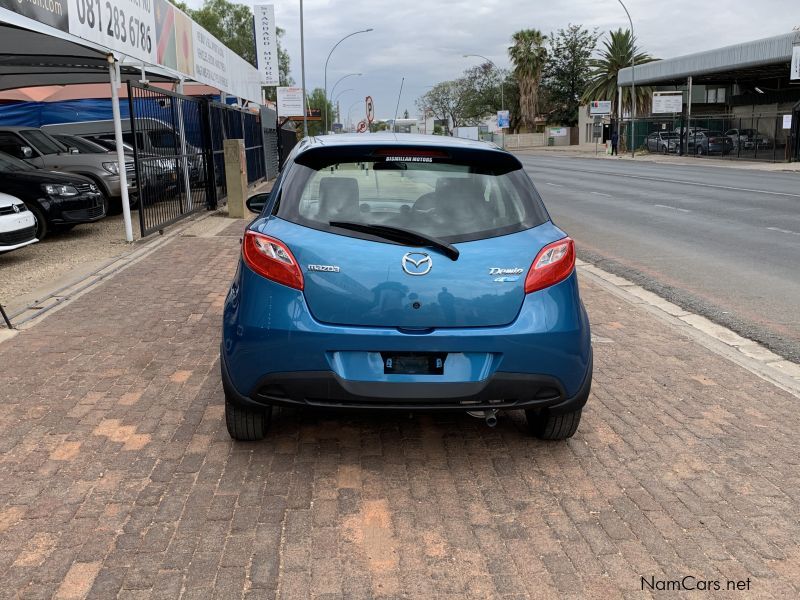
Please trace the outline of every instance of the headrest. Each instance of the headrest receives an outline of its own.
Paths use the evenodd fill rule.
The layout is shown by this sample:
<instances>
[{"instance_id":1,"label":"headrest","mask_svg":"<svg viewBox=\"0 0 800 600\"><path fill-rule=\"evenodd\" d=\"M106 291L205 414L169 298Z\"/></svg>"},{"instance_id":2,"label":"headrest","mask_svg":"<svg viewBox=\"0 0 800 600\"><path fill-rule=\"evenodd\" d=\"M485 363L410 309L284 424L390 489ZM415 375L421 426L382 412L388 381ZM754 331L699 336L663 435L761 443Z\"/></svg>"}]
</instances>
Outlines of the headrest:
<instances>
[{"instance_id":1,"label":"headrest","mask_svg":"<svg viewBox=\"0 0 800 600\"><path fill-rule=\"evenodd\" d=\"M320 184L318 217L324 220L347 220L359 216L359 192L358 183L355 178L330 176L321 179Z\"/></svg>"}]
</instances>

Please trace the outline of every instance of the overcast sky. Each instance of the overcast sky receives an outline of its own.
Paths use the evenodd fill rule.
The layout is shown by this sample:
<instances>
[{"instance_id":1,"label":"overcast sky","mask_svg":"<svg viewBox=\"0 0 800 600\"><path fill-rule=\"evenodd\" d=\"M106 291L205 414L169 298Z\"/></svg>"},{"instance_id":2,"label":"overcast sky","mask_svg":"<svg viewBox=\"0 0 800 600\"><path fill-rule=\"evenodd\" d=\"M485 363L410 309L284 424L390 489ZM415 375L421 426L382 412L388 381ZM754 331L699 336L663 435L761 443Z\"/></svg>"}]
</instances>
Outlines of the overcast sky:
<instances>
[{"instance_id":1,"label":"overcast sky","mask_svg":"<svg viewBox=\"0 0 800 600\"><path fill-rule=\"evenodd\" d=\"M377 118L393 118L402 76L406 79L398 112L408 109L412 116L416 116L415 100L426 91L426 86L457 77L466 68L482 61L461 56L470 53L484 54L501 67L508 67L507 47L514 31L524 28L536 28L548 33L573 23L605 31L628 26L627 17L617 0L304 0L306 88L323 87L323 74L326 57L334 44L348 33L372 27L374 32L354 36L342 43L331 57L328 69L329 89L341 75L360 71L364 76L348 78L339 85L336 94L349 88L355 90L341 95L340 102L343 118L354 103L370 94L374 97ZM632 17L640 47L661 59L789 32L800 23L800 0L726 0L720 3L701 0L625 0ZM293 78L300 85L299 0L274 0L277 24L286 30L284 44L291 57ZM202 0L189 0L190 5L198 7ZM352 113L363 112L359 101ZM249 5L271 2L246 0Z\"/></svg>"}]
</instances>

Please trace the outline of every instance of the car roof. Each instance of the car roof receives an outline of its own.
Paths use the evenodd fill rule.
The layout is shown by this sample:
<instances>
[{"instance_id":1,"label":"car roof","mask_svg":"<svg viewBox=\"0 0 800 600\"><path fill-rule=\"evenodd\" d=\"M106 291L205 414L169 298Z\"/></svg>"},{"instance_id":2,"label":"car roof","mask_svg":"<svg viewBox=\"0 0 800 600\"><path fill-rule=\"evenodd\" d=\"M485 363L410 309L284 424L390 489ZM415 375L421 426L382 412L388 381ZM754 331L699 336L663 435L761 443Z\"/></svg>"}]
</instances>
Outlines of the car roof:
<instances>
[{"instance_id":1,"label":"car roof","mask_svg":"<svg viewBox=\"0 0 800 600\"><path fill-rule=\"evenodd\" d=\"M448 136L383 132L376 133L324 135L305 138L299 143L305 146L298 151L302 153L309 149L327 147L331 148L340 147L372 145L405 147L409 146L437 148L452 148L482 150L492 150L505 152L493 143Z\"/></svg>"},{"instance_id":2,"label":"car roof","mask_svg":"<svg viewBox=\"0 0 800 600\"><path fill-rule=\"evenodd\" d=\"M0 125L0 130L9 131L21 131L38 130L39 128L32 126L12 126Z\"/></svg>"}]
</instances>

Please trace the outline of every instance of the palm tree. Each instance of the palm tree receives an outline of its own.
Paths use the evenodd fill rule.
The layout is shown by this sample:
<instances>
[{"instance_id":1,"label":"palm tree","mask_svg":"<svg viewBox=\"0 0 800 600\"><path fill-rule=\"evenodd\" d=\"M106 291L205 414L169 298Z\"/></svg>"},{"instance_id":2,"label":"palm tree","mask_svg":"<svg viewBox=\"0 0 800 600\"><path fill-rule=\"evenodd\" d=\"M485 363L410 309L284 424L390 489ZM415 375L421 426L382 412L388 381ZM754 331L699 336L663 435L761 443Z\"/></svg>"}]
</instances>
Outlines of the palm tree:
<instances>
[{"instance_id":1,"label":"palm tree","mask_svg":"<svg viewBox=\"0 0 800 600\"><path fill-rule=\"evenodd\" d=\"M535 118L538 112L539 88L547 55L544 45L546 38L538 29L525 29L514 33L512 37L513 45L508 48L510 58L514 66L513 73L519 87L519 96L520 124L529 129L533 129Z\"/></svg>"},{"instance_id":2,"label":"palm tree","mask_svg":"<svg viewBox=\"0 0 800 600\"><path fill-rule=\"evenodd\" d=\"M614 114L618 116L626 111L630 111L632 105L631 98L631 88L626 86L623 90L623 104L621 112L618 106L618 75L620 70L631 65L631 56L635 53L635 64L637 65L658 60L647 54L641 52L635 45L636 41L629 30L620 29L609 33L611 38L603 41L604 48L600 52L599 56L590 61L591 78L583 98L584 102L595 100L611 100ZM648 112L648 100L652 94L652 88L636 86L637 112Z\"/></svg>"}]
</instances>

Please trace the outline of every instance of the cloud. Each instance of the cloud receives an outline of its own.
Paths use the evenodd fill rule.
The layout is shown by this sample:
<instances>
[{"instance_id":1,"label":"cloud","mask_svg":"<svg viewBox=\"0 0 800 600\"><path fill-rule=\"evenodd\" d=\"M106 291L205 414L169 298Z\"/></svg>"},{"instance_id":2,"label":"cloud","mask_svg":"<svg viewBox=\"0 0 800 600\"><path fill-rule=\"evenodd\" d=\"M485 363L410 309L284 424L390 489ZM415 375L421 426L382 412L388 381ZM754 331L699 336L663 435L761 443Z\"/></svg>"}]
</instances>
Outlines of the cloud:
<instances>
[{"instance_id":1,"label":"cloud","mask_svg":"<svg viewBox=\"0 0 800 600\"><path fill-rule=\"evenodd\" d=\"M368 94L374 97L378 118L393 117L402 76L406 79L399 112L406 109L416 115L415 100L431 85L457 76L480 59L464 58L462 54L477 53L490 57L499 67L508 67L507 47L514 31L525 28L537 28L548 34L572 23L605 31L629 26L625 12L616 0L304 0L306 83L308 89L323 86L325 60L334 44L347 34L357 30L373 27L376 31L355 36L342 43L331 57L328 69L329 87L341 76L353 72L363 72L363 77L350 79L338 89L355 88L341 97L342 111ZM634 22L635 31L641 48L661 59L789 32L793 25L800 25L800 11L796 0L771 0L764 2L749 0L728 0L722 10L716 3L693 0L625 0ZM293 78L300 83L299 0L273 0L278 25L286 30L285 45L291 56ZM201 0L189 0L191 5L199 5Z\"/></svg>"}]
</instances>

